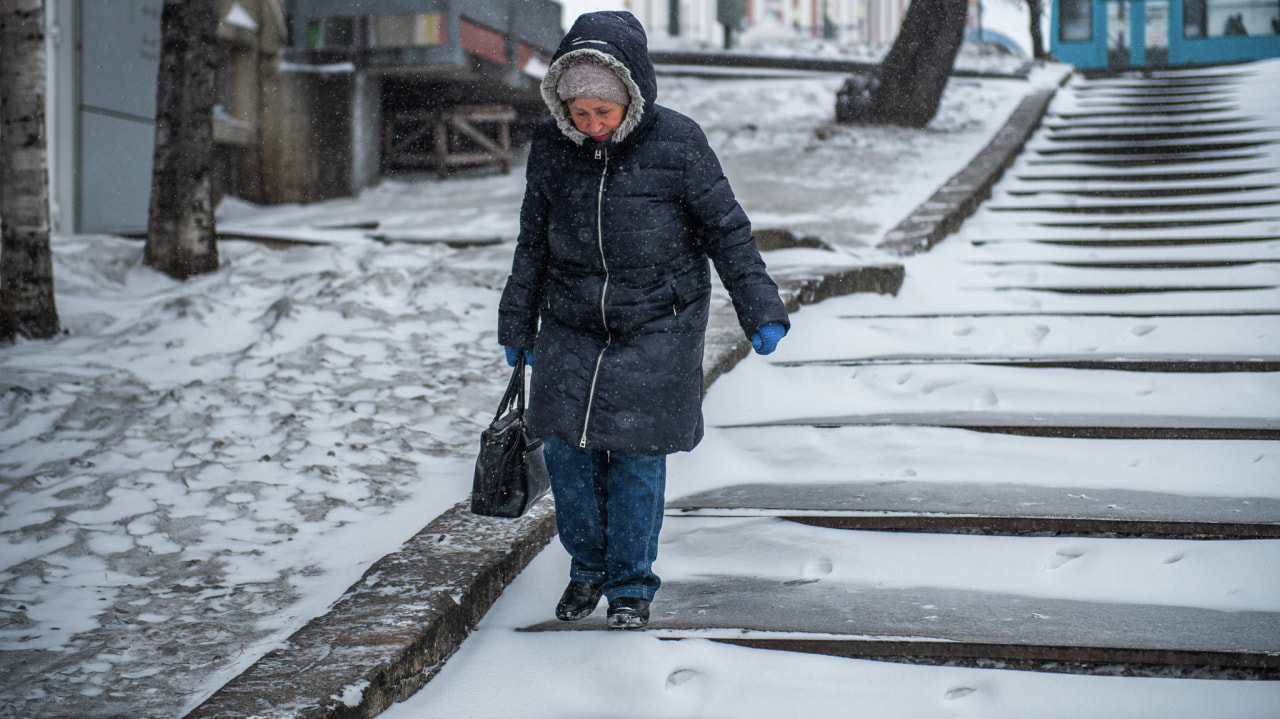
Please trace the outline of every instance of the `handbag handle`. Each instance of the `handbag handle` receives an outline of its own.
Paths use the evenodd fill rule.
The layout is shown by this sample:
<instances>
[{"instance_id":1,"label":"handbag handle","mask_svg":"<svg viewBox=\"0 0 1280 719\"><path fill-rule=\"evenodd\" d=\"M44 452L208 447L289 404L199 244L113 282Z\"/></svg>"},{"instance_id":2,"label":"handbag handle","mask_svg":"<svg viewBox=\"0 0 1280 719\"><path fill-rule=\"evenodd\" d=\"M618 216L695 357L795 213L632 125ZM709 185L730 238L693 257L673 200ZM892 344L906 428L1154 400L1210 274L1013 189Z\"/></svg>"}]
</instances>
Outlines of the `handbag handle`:
<instances>
[{"instance_id":1,"label":"handbag handle","mask_svg":"<svg viewBox=\"0 0 1280 719\"><path fill-rule=\"evenodd\" d=\"M520 351L517 356L510 381L495 415L495 421L513 407L522 415L525 408L524 379L524 372L526 364L524 352Z\"/></svg>"}]
</instances>

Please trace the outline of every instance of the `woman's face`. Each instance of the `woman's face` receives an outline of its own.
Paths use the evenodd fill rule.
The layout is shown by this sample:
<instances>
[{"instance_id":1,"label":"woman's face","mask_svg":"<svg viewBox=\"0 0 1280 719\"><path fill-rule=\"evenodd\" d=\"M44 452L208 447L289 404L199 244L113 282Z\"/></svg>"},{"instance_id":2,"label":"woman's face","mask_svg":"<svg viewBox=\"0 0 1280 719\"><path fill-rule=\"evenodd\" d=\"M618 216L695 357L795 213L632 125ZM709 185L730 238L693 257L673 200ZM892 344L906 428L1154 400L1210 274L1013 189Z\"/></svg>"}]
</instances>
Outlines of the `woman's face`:
<instances>
[{"instance_id":1,"label":"woman's face","mask_svg":"<svg viewBox=\"0 0 1280 719\"><path fill-rule=\"evenodd\" d=\"M572 98L567 104L570 115L577 129L598 142L606 141L612 136L624 118L627 106L606 100L590 98Z\"/></svg>"}]
</instances>

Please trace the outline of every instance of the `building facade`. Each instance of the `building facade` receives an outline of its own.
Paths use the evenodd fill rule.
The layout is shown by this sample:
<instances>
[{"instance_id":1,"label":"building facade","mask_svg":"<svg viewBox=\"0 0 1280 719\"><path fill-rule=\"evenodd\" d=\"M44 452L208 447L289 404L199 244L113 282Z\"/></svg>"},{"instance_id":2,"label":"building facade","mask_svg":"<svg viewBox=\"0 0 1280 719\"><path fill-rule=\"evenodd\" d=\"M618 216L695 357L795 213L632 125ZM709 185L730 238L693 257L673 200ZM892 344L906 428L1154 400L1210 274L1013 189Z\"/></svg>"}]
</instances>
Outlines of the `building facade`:
<instances>
[{"instance_id":1,"label":"building facade","mask_svg":"<svg viewBox=\"0 0 1280 719\"><path fill-rule=\"evenodd\" d=\"M801 37L824 38L850 44L889 45L895 38L910 0L739 0L744 6L743 39ZM723 27L717 20L718 0L628 0L627 6L641 21L657 44L662 42L662 36L679 38L712 46L721 46L723 39Z\"/></svg>"},{"instance_id":2,"label":"building facade","mask_svg":"<svg viewBox=\"0 0 1280 719\"><path fill-rule=\"evenodd\" d=\"M394 148L404 163L430 164L439 155L389 140L407 130L395 121L407 117L439 117L441 111L467 104L507 109L471 118L516 117L524 107L544 111L536 93L539 59L548 58L562 35L559 4L550 0L219 0L219 58L213 131L219 192L261 203L306 202L351 194L376 182L389 170L388 151ZM47 0L48 114L51 218L55 232L136 234L145 232L150 192L163 0ZM437 124L410 129L419 143L437 144ZM454 133L449 141L463 145L450 158L482 157L465 151L471 141ZM477 135L483 134L466 118L449 117Z\"/></svg>"},{"instance_id":3,"label":"building facade","mask_svg":"<svg viewBox=\"0 0 1280 719\"><path fill-rule=\"evenodd\" d=\"M1060 60L1087 70L1170 67L1236 62L1280 56L1280 2L1276 0L1054 0L1052 9L1050 49Z\"/></svg>"}]
</instances>

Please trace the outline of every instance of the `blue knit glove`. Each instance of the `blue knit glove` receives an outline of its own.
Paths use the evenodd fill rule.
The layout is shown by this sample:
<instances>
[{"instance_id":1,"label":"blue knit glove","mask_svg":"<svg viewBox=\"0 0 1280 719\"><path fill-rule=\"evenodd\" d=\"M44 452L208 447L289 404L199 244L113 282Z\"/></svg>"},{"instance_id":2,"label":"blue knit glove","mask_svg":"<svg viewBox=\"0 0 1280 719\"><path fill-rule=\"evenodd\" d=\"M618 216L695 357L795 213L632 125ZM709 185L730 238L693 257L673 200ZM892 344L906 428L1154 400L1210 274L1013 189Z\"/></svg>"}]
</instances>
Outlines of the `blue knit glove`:
<instances>
[{"instance_id":1,"label":"blue knit glove","mask_svg":"<svg viewBox=\"0 0 1280 719\"><path fill-rule=\"evenodd\" d=\"M510 367L514 367L520 350L516 348L503 346L505 353L507 362ZM527 366L533 366L535 358L535 350L523 350Z\"/></svg>"},{"instance_id":2,"label":"blue knit glove","mask_svg":"<svg viewBox=\"0 0 1280 719\"><path fill-rule=\"evenodd\" d=\"M753 349L757 354L768 355L775 350L779 341L787 333L785 328L780 322L771 322L757 329L750 337Z\"/></svg>"}]
</instances>

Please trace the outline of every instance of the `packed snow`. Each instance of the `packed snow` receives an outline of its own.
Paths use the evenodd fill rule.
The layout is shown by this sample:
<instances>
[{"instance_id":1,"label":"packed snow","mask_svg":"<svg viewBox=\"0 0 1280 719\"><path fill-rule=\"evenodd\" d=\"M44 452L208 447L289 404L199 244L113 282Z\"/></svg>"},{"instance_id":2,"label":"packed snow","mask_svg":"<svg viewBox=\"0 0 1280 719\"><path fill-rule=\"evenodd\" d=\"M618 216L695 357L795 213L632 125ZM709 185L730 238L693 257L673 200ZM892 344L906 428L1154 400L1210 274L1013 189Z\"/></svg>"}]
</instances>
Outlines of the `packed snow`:
<instances>
[{"instance_id":1,"label":"packed snow","mask_svg":"<svg viewBox=\"0 0 1280 719\"><path fill-rule=\"evenodd\" d=\"M800 418L911 411L1093 413L1102 421L1119 414L1156 418L1171 414L1201 419L1227 415L1274 427L1279 389L1273 380L1247 372L1204 375L1123 373L985 367L962 361L987 357L1159 357L1201 352L1232 360L1280 356L1280 335L1271 318L1246 314L1280 307L1275 261L1280 241L1153 251L1157 256L1253 258L1230 277L1263 288L1251 291L1085 297L1032 290L1091 280L1143 284L1143 270L1057 269L1041 263L1087 259L1121 261L1136 251L1018 245L1035 229L981 213L929 254L907 259L907 280L898 296L852 295L804 307L774 356L748 358L712 386L706 398L707 437L695 451L669 459L668 505L692 494L754 483L950 484L1073 488L1076 497L1113 489L1274 502L1280 498L1280 457L1272 441L1074 440L969 432L939 427L755 427ZM654 602L656 628L642 634L575 630L550 618L567 576L568 557L554 542L517 579L435 680L415 696L382 715L391 719L455 715L473 717L960 717L1273 717L1280 702L1280 683L1148 677L1092 676L882 663L726 646L710 639L779 637L742 623L695 631L662 629L663 593ZM920 615L919 634L954 610L948 602L970 591L1098 612L1118 606L1194 608L1226 613L1225 622L1245 624L1253 611L1275 616L1280 607L1280 543L1274 540L1199 541L1187 539L974 536L843 531L795 524L758 512L713 509L690 517L669 508L655 571L674 588L750 579L767 589L829 586L870 603L882 594L908 589L938 602L905 608ZM1222 272L1212 269L1164 271L1164 282L1215 286ZM746 598L700 594L709 615ZM1184 317L1177 314L1191 308L1244 311L1241 317ZM1276 82L1280 61L1253 68L1259 88ZM779 594L762 601L782 616L802 610ZM1274 144L1265 160L1273 185L1280 167ZM1278 226L1271 209L1256 213L1272 237ZM1020 252L1034 267L1002 264ZM878 606L848 631L865 631ZM855 597L840 616L859 616ZM1275 645L1272 620L1263 639ZM997 188L993 204L1008 198Z\"/></svg>"},{"instance_id":2,"label":"packed snow","mask_svg":"<svg viewBox=\"0 0 1280 719\"><path fill-rule=\"evenodd\" d=\"M940 666L918 666L736 647L697 637L668 642L655 632L523 632L517 630L546 621L564 585L568 559L556 546L540 554L518 578L435 679L406 702L392 706L380 716L389 719L455 716L479 719L519 716L531 719L669 717L775 718L780 716L897 718L981 717L985 719L1075 719L1086 716L1104 719L1232 717L1238 719L1268 719L1280 699L1277 683L1058 674ZM1067 587L1074 583L1113 580L1132 587L1141 584L1121 566L1098 568L1113 561L1090 552L1089 542L1073 542L1069 552L1084 556L1059 576L1041 561L1058 555L1038 541L1040 553L1026 570ZM856 555L891 580L896 573L940 569L951 577L957 570L944 568L951 555L937 550L953 537L935 541L934 552L877 554L878 534L861 532ZM703 541L696 529L674 522L665 532L657 570L670 578L682 568L662 563L669 542ZM747 533L759 546L797 529L780 520L759 520ZM1158 563L1177 550L1172 544L1157 542L1150 550ZM803 578L805 569L791 552L792 565L775 568ZM1023 539L994 538L985 548L1010 547ZM731 544L720 548L733 561L746 554ZM998 562L979 551L968 560L980 564Z\"/></svg>"},{"instance_id":3,"label":"packed snow","mask_svg":"<svg viewBox=\"0 0 1280 719\"><path fill-rule=\"evenodd\" d=\"M220 242L221 270L178 283L143 266L140 243L112 236L57 236L53 241L58 308L66 333L50 342L21 341L0 351L0 611L1 715L171 715L192 707L326 608L370 565L468 493L476 439L490 417L508 373L495 337L496 303L510 264L524 179L518 163L511 175L477 173L451 180L391 178L355 197L305 206L257 207L226 199L218 210L219 231L308 243ZM980 150L1026 92L1062 77L1054 66L1023 80L956 80L935 122L925 131L835 126L832 117L838 78L815 76L763 81L663 78L662 100L701 121L757 227L784 227L822 237L837 249L809 257L878 258L874 242Z\"/></svg>"}]
</instances>

